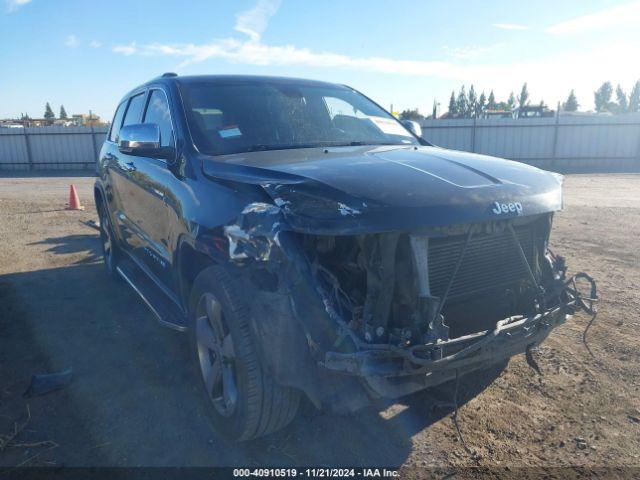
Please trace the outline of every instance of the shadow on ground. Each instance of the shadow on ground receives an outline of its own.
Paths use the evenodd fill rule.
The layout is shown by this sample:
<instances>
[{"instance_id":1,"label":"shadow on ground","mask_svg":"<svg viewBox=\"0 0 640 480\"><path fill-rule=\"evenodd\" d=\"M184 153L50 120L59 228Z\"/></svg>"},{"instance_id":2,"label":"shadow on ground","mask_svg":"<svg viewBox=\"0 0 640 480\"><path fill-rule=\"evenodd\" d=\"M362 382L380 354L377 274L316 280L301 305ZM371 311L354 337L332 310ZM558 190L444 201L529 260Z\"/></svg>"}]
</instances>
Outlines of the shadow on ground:
<instances>
[{"instance_id":1,"label":"shadow on ground","mask_svg":"<svg viewBox=\"0 0 640 480\"><path fill-rule=\"evenodd\" d=\"M53 269L0 276L0 330L3 338L0 353L0 435L12 431L13 422L24 416L28 402L32 417L19 439L24 442L52 440L59 446L40 454L38 449L8 449L0 453L0 465L13 466L25 461L35 465L108 465L119 466L278 465L375 465L400 466L409 456L412 446L411 437L450 413L450 408L431 408L434 403L451 401L451 389L441 389L437 393L423 392L401 400L393 415L380 415L390 404L382 404L349 416L339 416L317 412L308 406L287 430L250 443L230 444L213 433L188 363L185 336L158 324L124 283L107 278L100 262ZM32 374L59 371L73 367L73 382L64 390L27 400L22 397ZM62 254L89 251L95 260L98 241L94 235L71 235L63 238L45 240L53 252ZM460 405L474 397L498 376L503 366L485 375L462 379Z\"/></svg>"},{"instance_id":2,"label":"shadow on ground","mask_svg":"<svg viewBox=\"0 0 640 480\"><path fill-rule=\"evenodd\" d=\"M81 253L85 254L81 260L75 263L80 264L93 263L101 259L102 255L100 247L99 238L97 232L90 234L75 234L54 238L48 238L41 241L28 244L28 246L42 245L49 246L45 251L56 254L72 254Z\"/></svg>"}]
</instances>

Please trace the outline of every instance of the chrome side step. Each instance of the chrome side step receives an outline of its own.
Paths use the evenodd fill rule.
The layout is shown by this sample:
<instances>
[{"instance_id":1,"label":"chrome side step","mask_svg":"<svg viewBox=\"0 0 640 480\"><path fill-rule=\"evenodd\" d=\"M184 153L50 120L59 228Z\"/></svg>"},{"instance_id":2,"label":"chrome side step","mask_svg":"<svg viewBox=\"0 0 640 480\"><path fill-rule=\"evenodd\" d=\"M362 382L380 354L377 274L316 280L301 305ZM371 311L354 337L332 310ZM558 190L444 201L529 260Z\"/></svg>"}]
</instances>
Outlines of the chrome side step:
<instances>
[{"instance_id":1,"label":"chrome side step","mask_svg":"<svg viewBox=\"0 0 640 480\"><path fill-rule=\"evenodd\" d=\"M122 278L139 296L161 324L178 331L185 331L187 328L187 322L185 317L179 310L160 290L150 279L144 278L147 276L142 272L138 272L138 267L129 260L124 260L115 269Z\"/></svg>"}]
</instances>

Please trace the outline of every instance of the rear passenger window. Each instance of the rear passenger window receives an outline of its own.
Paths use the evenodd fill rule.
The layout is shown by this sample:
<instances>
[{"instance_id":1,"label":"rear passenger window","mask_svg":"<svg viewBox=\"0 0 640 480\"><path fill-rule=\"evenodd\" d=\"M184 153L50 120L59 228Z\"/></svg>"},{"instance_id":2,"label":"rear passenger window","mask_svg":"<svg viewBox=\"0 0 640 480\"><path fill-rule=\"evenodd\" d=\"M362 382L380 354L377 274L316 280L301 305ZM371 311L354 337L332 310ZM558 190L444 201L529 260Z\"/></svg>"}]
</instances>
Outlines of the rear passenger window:
<instances>
[{"instance_id":1,"label":"rear passenger window","mask_svg":"<svg viewBox=\"0 0 640 480\"><path fill-rule=\"evenodd\" d=\"M136 124L141 122L142 112L144 108L145 96L144 92L131 98L124 120L123 125L124 126L132 124Z\"/></svg>"},{"instance_id":2,"label":"rear passenger window","mask_svg":"<svg viewBox=\"0 0 640 480\"><path fill-rule=\"evenodd\" d=\"M161 147L172 146L173 133L169 108L165 93L161 90L155 89L151 93L145 116L144 123L150 123L157 124L159 128L161 137Z\"/></svg>"},{"instance_id":3,"label":"rear passenger window","mask_svg":"<svg viewBox=\"0 0 640 480\"><path fill-rule=\"evenodd\" d=\"M118 107L114 116L109 137L109 141L114 142L118 142L118 137L123 118L124 113L126 106L126 102L122 102Z\"/></svg>"}]
</instances>

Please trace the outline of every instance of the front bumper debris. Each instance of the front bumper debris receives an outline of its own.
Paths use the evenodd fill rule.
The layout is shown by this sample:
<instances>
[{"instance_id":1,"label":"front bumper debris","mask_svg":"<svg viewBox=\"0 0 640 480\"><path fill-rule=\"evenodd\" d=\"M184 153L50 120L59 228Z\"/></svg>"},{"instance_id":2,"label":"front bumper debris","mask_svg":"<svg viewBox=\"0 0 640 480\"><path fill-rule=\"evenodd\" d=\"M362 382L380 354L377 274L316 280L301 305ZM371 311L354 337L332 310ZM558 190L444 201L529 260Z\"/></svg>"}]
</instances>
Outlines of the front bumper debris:
<instances>
[{"instance_id":1,"label":"front bumper debris","mask_svg":"<svg viewBox=\"0 0 640 480\"><path fill-rule=\"evenodd\" d=\"M476 333L444 341L439 341L428 344L403 347L388 345L368 345L366 349L351 353L327 352L321 365L330 370L346 374L360 376L399 377L437 373L439 377L448 377L447 371L454 375L456 370L466 372L498 363L541 343L549 334L552 329L565 322L569 315L565 308L557 307L531 317L510 317L497 322L495 329Z\"/></svg>"}]
</instances>

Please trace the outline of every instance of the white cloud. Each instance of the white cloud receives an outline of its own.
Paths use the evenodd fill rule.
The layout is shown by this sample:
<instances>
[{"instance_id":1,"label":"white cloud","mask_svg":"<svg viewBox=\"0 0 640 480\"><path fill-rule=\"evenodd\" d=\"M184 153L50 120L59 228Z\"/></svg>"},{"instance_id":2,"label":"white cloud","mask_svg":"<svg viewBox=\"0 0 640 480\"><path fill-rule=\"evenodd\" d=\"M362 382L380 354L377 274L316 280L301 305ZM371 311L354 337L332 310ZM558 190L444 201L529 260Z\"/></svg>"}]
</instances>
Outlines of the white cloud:
<instances>
[{"instance_id":1,"label":"white cloud","mask_svg":"<svg viewBox=\"0 0 640 480\"><path fill-rule=\"evenodd\" d=\"M520 24L504 23L494 23L493 27L505 30L525 30L529 29L529 27L525 25Z\"/></svg>"},{"instance_id":2,"label":"white cloud","mask_svg":"<svg viewBox=\"0 0 640 480\"><path fill-rule=\"evenodd\" d=\"M65 46L69 47L70 48L76 48L79 46L79 42L76 36L72 34L68 35L65 41Z\"/></svg>"},{"instance_id":3,"label":"white cloud","mask_svg":"<svg viewBox=\"0 0 640 480\"><path fill-rule=\"evenodd\" d=\"M116 46L113 48L113 52L122 54L126 56L134 55L134 54L138 53L138 49L135 42L134 42L127 45L122 45Z\"/></svg>"},{"instance_id":4,"label":"white cloud","mask_svg":"<svg viewBox=\"0 0 640 480\"><path fill-rule=\"evenodd\" d=\"M249 10L239 13L236 18L235 30L249 36L252 41L257 42L261 37L268 24L269 18L276 13L280 5L280 0L259 0L255 7Z\"/></svg>"},{"instance_id":5,"label":"white cloud","mask_svg":"<svg viewBox=\"0 0 640 480\"><path fill-rule=\"evenodd\" d=\"M12 12L25 5L31 2L31 0L5 0L5 2L6 8L8 12Z\"/></svg>"},{"instance_id":6,"label":"white cloud","mask_svg":"<svg viewBox=\"0 0 640 480\"><path fill-rule=\"evenodd\" d=\"M92 48L98 48L102 47L102 43L98 41L94 40L90 42L89 45Z\"/></svg>"},{"instance_id":7,"label":"white cloud","mask_svg":"<svg viewBox=\"0 0 640 480\"><path fill-rule=\"evenodd\" d=\"M582 16L553 25L545 29L547 33L559 35L568 34L591 30L632 25L637 26L640 22L640 0L634 2L617 6L604 10Z\"/></svg>"},{"instance_id":8,"label":"white cloud","mask_svg":"<svg viewBox=\"0 0 640 480\"><path fill-rule=\"evenodd\" d=\"M447 55L455 59L462 60L471 60L481 58L486 54L503 46L503 44L493 44L495 45L483 46L478 46L476 45L452 48L447 46L443 46L443 52Z\"/></svg>"},{"instance_id":9,"label":"white cloud","mask_svg":"<svg viewBox=\"0 0 640 480\"><path fill-rule=\"evenodd\" d=\"M377 57L356 58L341 54L328 52L315 52L305 48L301 48L291 45L268 45L251 40L243 41L231 38L227 38L200 45L196 44L161 44L157 43L138 46L134 43L115 47L113 51L127 55L136 54L150 56L154 55L171 56L183 59L182 66L204 61L209 59L218 58L237 63L266 66L271 65L299 65L317 67L345 67L360 68L372 71L391 73L399 73L415 75L431 75L460 68L447 62L433 61L394 60L389 58Z\"/></svg>"},{"instance_id":10,"label":"white cloud","mask_svg":"<svg viewBox=\"0 0 640 480\"><path fill-rule=\"evenodd\" d=\"M242 64L279 67L291 67L300 66L327 69L346 69L403 76L407 78L428 77L448 80L454 85L474 83L477 91L493 89L499 98L506 98L510 91L519 89L526 80L534 98L539 99L541 95L548 104L553 105L559 100L564 100L573 87L580 101L585 107L591 104L594 89L605 80L612 79L622 83L635 81L640 75L640 64L629 62L628 58L635 58L640 50L640 42L626 42L610 41L591 51L576 50L529 60L510 62L501 61L499 56L489 56L481 61L476 58L486 49L495 47L474 47L449 49L452 60L420 59L404 60L378 56L356 57L334 52L316 51L294 45L272 45L263 43L260 38L267 25L268 14L257 21L258 15L252 16L255 21L249 29L245 13L237 16L244 19L240 29L248 38L224 38L201 44L187 43L166 44L160 43L118 45L112 51L123 55L160 56L173 57L182 62L178 68L215 58L234 64ZM468 60L475 55L474 61Z\"/></svg>"}]
</instances>

